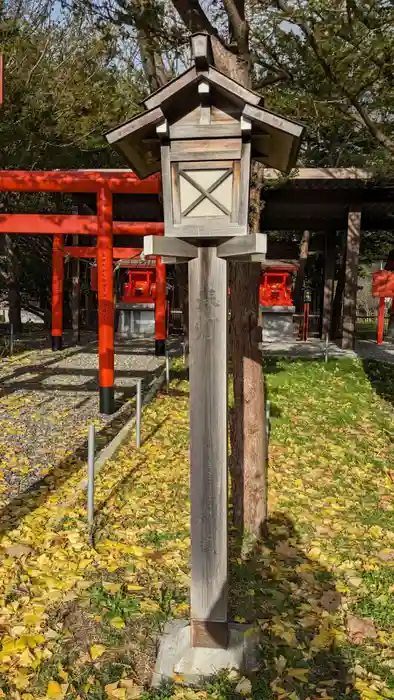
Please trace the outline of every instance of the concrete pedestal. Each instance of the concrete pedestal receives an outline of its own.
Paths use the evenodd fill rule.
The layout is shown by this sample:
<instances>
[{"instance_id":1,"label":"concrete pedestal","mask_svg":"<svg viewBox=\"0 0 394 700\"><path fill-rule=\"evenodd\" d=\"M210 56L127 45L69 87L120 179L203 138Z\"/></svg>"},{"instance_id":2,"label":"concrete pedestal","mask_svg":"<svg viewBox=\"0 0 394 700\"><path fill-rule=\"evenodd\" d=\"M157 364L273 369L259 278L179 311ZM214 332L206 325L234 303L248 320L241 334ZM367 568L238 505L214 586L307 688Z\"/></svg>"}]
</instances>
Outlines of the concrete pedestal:
<instances>
[{"instance_id":1,"label":"concrete pedestal","mask_svg":"<svg viewBox=\"0 0 394 700\"><path fill-rule=\"evenodd\" d=\"M159 651L152 680L152 686L156 687L169 680L176 680L179 676L179 681L186 685L199 685L221 671L234 669L240 673L251 671L257 667L257 633L250 633L250 626L243 624L229 623L229 643L227 648L208 648L191 646L191 630L189 622L185 620L175 620L167 623L160 644Z\"/></svg>"},{"instance_id":2,"label":"concrete pedestal","mask_svg":"<svg viewBox=\"0 0 394 700\"><path fill-rule=\"evenodd\" d=\"M279 306L263 306L262 308L261 306L263 330L262 336L263 342L294 341L295 337L293 322L293 316L295 312L295 307Z\"/></svg>"},{"instance_id":3,"label":"concrete pedestal","mask_svg":"<svg viewBox=\"0 0 394 700\"><path fill-rule=\"evenodd\" d=\"M155 308L154 304L130 304L119 302L116 307L119 318L117 329L119 336L123 338L148 337L154 336L155 332Z\"/></svg>"}]
</instances>

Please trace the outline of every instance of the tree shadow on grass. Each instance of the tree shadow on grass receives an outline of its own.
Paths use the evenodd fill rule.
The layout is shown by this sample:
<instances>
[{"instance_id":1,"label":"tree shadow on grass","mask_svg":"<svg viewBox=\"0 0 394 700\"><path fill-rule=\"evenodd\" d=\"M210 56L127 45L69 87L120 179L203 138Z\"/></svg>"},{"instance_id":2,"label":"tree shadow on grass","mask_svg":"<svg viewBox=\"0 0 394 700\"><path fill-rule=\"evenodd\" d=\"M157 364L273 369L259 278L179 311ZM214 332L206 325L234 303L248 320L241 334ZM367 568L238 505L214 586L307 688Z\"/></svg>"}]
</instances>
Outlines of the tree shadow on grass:
<instances>
[{"instance_id":1,"label":"tree shadow on grass","mask_svg":"<svg viewBox=\"0 0 394 700\"><path fill-rule=\"evenodd\" d=\"M394 405L394 364L382 362L381 361L364 359L363 362L363 366L365 373L369 380L374 391L385 400L393 405Z\"/></svg>"},{"instance_id":2,"label":"tree shadow on grass","mask_svg":"<svg viewBox=\"0 0 394 700\"><path fill-rule=\"evenodd\" d=\"M260 631L259 664L253 676L253 695L256 699L278 696L297 698L358 698L358 693L354 690L351 670L351 652L347 653L336 645L334 629L339 627L341 596L336 590L334 580L331 573L307 557L301 549L296 530L292 522L281 514L270 518L268 539L256 545L246 560L241 557L237 538L232 539L230 558L230 618L239 618L258 625Z\"/></svg>"}]
</instances>

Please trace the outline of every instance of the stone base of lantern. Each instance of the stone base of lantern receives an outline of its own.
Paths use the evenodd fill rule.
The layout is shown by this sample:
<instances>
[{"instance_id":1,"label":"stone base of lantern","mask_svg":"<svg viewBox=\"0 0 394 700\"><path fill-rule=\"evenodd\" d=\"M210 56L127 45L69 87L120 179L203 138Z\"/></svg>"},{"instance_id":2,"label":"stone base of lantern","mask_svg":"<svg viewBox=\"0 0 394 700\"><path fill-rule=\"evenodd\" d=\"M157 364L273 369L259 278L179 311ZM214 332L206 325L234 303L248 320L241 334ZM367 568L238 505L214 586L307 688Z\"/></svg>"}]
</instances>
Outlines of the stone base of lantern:
<instances>
[{"instance_id":1,"label":"stone base of lantern","mask_svg":"<svg viewBox=\"0 0 394 700\"><path fill-rule=\"evenodd\" d=\"M155 307L153 303L130 304L123 302L119 302L116 307L119 319L117 329L117 333L121 338L152 337L155 333Z\"/></svg>"},{"instance_id":2,"label":"stone base of lantern","mask_svg":"<svg viewBox=\"0 0 394 700\"><path fill-rule=\"evenodd\" d=\"M152 686L157 687L165 682L177 680L182 684L189 685L200 685L220 672L233 669L241 673L251 671L257 667L257 648L258 638L257 633L251 633L250 625L234 623L229 623L229 644L227 649L215 648L191 647L191 630L189 621L183 620L175 620L167 623L160 642L159 651L152 679Z\"/></svg>"},{"instance_id":3,"label":"stone base of lantern","mask_svg":"<svg viewBox=\"0 0 394 700\"><path fill-rule=\"evenodd\" d=\"M266 306L261 307L262 319L262 338L263 342L294 341L295 337L293 322L293 316L295 311L295 307L283 306L274 306L270 307Z\"/></svg>"}]
</instances>

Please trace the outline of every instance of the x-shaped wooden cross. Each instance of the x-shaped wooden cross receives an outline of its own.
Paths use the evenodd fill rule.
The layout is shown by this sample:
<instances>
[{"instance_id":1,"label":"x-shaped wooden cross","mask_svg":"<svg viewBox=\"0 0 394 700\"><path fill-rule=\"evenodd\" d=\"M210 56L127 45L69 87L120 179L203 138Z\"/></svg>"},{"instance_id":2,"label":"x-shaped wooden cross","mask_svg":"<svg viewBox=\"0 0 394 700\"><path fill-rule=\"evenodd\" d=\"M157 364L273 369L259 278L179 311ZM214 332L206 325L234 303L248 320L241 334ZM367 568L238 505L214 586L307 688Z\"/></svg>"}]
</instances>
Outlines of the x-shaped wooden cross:
<instances>
[{"instance_id":1,"label":"x-shaped wooden cross","mask_svg":"<svg viewBox=\"0 0 394 700\"><path fill-rule=\"evenodd\" d=\"M200 192L200 196L185 209L182 213L183 216L187 216L192 210L206 198L217 207L226 215L230 216L231 212L211 194L232 172L232 168L228 168L219 178L206 189L201 185L194 181L192 177L181 168L179 170L179 174L195 188Z\"/></svg>"}]
</instances>

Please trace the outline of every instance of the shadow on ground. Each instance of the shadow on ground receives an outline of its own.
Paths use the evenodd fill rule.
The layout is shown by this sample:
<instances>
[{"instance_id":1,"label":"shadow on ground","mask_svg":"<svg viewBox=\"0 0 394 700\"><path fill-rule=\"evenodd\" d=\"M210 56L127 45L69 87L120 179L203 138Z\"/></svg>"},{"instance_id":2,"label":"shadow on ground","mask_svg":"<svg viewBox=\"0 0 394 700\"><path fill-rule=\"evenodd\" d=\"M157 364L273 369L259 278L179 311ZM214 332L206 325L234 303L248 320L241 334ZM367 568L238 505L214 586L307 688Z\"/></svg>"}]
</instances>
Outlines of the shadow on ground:
<instances>
[{"instance_id":1,"label":"shadow on ground","mask_svg":"<svg viewBox=\"0 0 394 700\"><path fill-rule=\"evenodd\" d=\"M341 700L347 698L354 700L360 696L354 685L353 671L355 650L351 645L338 647L335 642L334 626L339 627L341 596L336 590L335 581L331 573L304 554L294 523L282 514L275 514L269 519L268 535L264 542L258 543L247 556L241 554L239 541L234 535L230 541L229 619L250 623L254 629L259 628L259 642L256 667L248 674L253 690L246 695L254 700L267 700L273 698ZM221 700L238 700L245 696L246 690L236 691L237 680L231 681L225 675L210 679L210 695ZM161 700L177 697L167 685L146 693L146 700Z\"/></svg>"},{"instance_id":2,"label":"shadow on ground","mask_svg":"<svg viewBox=\"0 0 394 700\"><path fill-rule=\"evenodd\" d=\"M364 371L376 393L394 406L394 364L392 364L375 360L364 360L363 365Z\"/></svg>"},{"instance_id":3,"label":"shadow on ground","mask_svg":"<svg viewBox=\"0 0 394 700\"><path fill-rule=\"evenodd\" d=\"M352 690L352 679L350 671L351 656L335 646L335 636L331 636L330 617L336 615L341 603L341 596L336 590L334 580L331 573L307 557L301 549L298 534L292 522L282 514L274 514L269 521L269 533L267 539L256 545L246 560L241 557L237 540L233 538L230 556L230 617L242 616L247 622L258 623L261 633L259 653L259 666L253 678L254 697L261 699L279 694L290 698L325 697L335 698L358 697L358 693Z\"/></svg>"}]
</instances>

